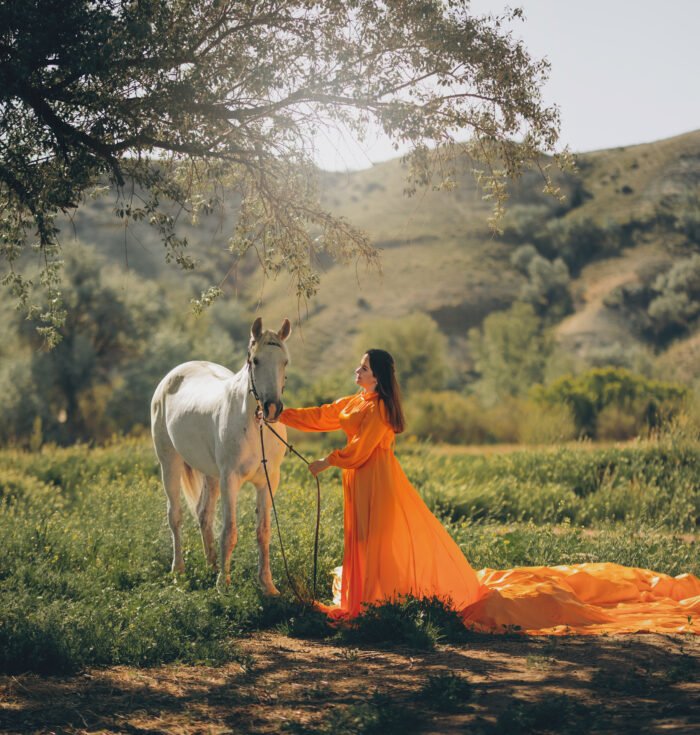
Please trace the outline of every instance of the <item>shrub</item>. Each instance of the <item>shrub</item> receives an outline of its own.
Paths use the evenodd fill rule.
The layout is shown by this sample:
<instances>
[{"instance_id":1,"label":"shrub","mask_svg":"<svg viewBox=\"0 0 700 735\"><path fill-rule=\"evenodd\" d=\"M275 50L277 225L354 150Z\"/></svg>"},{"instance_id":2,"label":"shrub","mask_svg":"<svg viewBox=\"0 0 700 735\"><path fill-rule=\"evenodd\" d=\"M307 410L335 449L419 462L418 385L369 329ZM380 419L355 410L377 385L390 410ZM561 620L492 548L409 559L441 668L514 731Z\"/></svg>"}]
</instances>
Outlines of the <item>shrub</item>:
<instances>
[{"instance_id":1,"label":"shrub","mask_svg":"<svg viewBox=\"0 0 700 735\"><path fill-rule=\"evenodd\" d=\"M578 436L576 425L570 407L566 405L547 405L539 404L533 401L528 401L522 408L518 425L518 441L528 444L551 444L573 440Z\"/></svg>"},{"instance_id":2,"label":"shrub","mask_svg":"<svg viewBox=\"0 0 700 735\"><path fill-rule=\"evenodd\" d=\"M596 437L599 414L606 407L612 405L635 416L641 415L647 427L655 428L678 412L687 393L687 389L680 385L647 379L622 368L595 368L577 376L564 376L547 387L535 386L530 393L534 399L552 405L569 405L572 411L577 430L585 436Z\"/></svg>"},{"instance_id":3,"label":"shrub","mask_svg":"<svg viewBox=\"0 0 700 735\"><path fill-rule=\"evenodd\" d=\"M412 395L410 403L407 404L409 429L411 433L420 438L455 444L479 444L492 441L493 437L485 423L483 411L476 397L468 397L453 391L442 391L436 392L424 391Z\"/></svg>"},{"instance_id":4,"label":"shrub","mask_svg":"<svg viewBox=\"0 0 700 735\"><path fill-rule=\"evenodd\" d=\"M544 231L535 243L542 254L550 258L562 258L573 275L578 275L584 265L600 257L609 257L618 254L625 241L625 234L617 223L611 221L601 226L588 217L583 219L553 219L549 220Z\"/></svg>"},{"instance_id":5,"label":"shrub","mask_svg":"<svg viewBox=\"0 0 700 735\"><path fill-rule=\"evenodd\" d=\"M483 410L481 420L489 438L489 442L514 443L518 441L520 423L522 419L522 410L523 402L515 397L505 397L499 401Z\"/></svg>"},{"instance_id":6,"label":"shrub","mask_svg":"<svg viewBox=\"0 0 700 735\"><path fill-rule=\"evenodd\" d=\"M678 261L665 273L658 276L654 282L653 289L658 295L649 303L648 312L657 334L662 337L673 336L687 331L700 315L700 254L695 254L689 258Z\"/></svg>"},{"instance_id":7,"label":"shrub","mask_svg":"<svg viewBox=\"0 0 700 735\"><path fill-rule=\"evenodd\" d=\"M596 437L601 440L625 440L639 436L646 426L644 419L644 406L638 406L636 411L631 405L623 407L615 404L610 404L601 409L596 419Z\"/></svg>"},{"instance_id":8,"label":"shrub","mask_svg":"<svg viewBox=\"0 0 700 735\"><path fill-rule=\"evenodd\" d=\"M538 252L534 245L528 243L517 248L511 255L510 261L512 266L517 270L523 274L527 274L529 264L538 254Z\"/></svg>"},{"instance_id":9,"label":"shrub","mask_svg":"<svg viewBox=\"0 0 700 735\"><path fill-rule=\"evenodd\" d=\"M678 260L671 265L665 261L653 263L643 272L638 273L640 283L627 284L617 287L605 299L605 306L621 313L627 323L639 334L655 343L663 345L676 338L685 335L694 328L700 316L700 254L695 254L690 257Z\"/></svg>"},{"instance_id":10,"label":"shrub","mask_svg":"<svg viewBox=\"0 0 700 735\"><path fill-rule=\"evenodd\" d=\"M531 206L514 204L508 211L504 219L503 228L503 239L508 242L519 243L536 242L542 238L547 222L551 215L550 209L546 206Z\"/></svg>"},{"instance_id":11,"label":"shrub","mask_svg":"<svg viewBox=\"0 0 700 735\"><path fill-rule=\"evenodd\" d=\"M407 733L415 730L417 720L421 720L419 714L406 708L404 704L396 702L385 694L375 690L367 700L353 704L337 706L331 710L320 727L314 730L303 728L302 732L324 735L335 735L339 733L346 735L384 735L388 733Z\"/></svg>"},{"instance_id":12,"label":"shrub","mask_svg":"<svg viewBox=\"0 0 700 735\"><path fill-rule=\"evenodd\" d=\"M520 300L531 305L539 315L555 322L572 311L572 300L570 290L570 279L569 270L565 262L560 258L550 261L536 254L528 263L527 268L528 281L522 288L519 296Z\"/></svg>"},{"instance_id":13,"label":"shrub","mask_svg":"<svg viewBox=\"0 0 700 735\"><path fill-rule=\"evenodd\" d=\"M473 686L463 677L453 672L445 672L429 675L419 694L419 698L425 701L427 706L437 711L448 712L458 711L464 707L474 695Z\"/></svg>"},{"instance_id":14,"label":"shrub","mask_svg":"<svg viewBox=\"0 0 700 735\"><path fill-rule=\"evenodd\" d=\"M359 642L386 645L404 644L415 648L430 649L434 647L438 640L446 635L453 639L457 636L467 636L468 632L456 612L452 611L446 603L437 598L418 599L410 595L404 595L397 600L363 606L362 612L347 626L341 629L341 637L348 642L355 643Z\"/></svg>"}]
</instances>

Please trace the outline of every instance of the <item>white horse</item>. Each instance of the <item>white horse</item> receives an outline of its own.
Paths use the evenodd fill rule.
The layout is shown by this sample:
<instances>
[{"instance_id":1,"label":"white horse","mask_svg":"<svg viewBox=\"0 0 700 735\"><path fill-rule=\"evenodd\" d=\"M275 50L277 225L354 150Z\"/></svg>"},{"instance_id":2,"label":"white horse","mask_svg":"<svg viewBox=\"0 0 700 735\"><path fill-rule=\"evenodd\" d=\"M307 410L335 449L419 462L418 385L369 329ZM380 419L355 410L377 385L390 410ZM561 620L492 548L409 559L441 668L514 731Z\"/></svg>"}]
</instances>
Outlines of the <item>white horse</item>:
<instances>
[{"instance_id":1,"label":"white horse","mask_svg":"<svg viewBox=\"0 0 700 735\"><path fill-rule=\"evenodd\" d=\"M278 332L262 329L262 319L258 318L253 322L246 364L235 374L223 366L208 362L187 362L171 370L156 388L151 404L152 435L168 503L168 517L173 543L172 572L184 572L181 536L181 486L192 512L198 517L206 559L216 570L217 560L213 529L217 498L221 491L223 524L220 541L220 570L218 580L230 585L230 558L237 541L236 507L239 489L249 479L257 489L257 539L259 552L258 577L263 591L269 595L279 594L272 580L269 557L271 503L263 466L258 425L255 418L257 403L252 390L257 391L266 421L276 421L283 408L281 397L284 387L289 356L285 342L292 329L287 318ZM276 439L266 444L267 467L273 494L278 485L285 446ZM280 426L278 433L286 439L286 427Z\"/></svg>"}]
</instances>

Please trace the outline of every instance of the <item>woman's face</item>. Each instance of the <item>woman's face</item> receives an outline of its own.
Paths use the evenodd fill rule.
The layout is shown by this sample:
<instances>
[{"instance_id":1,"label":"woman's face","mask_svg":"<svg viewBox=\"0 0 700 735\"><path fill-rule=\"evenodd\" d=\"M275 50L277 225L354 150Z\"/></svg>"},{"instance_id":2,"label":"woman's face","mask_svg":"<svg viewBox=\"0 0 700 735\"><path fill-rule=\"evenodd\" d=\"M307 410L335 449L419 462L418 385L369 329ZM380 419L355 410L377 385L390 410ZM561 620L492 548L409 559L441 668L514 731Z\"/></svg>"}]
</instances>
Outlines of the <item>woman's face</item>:
<instances>
[{"instance_id":1,"label":"woman's face","mask_svg":"<svg viewBox=\"0 0 700 735\"><path fill-rule=\"evenodd\" d=\"M355 381L359 386L368 391L373 391L376 389L377 381L370 367L369 358L366 353L362 358L360 364L355 371Z\"/></svg>"}]
</instances>

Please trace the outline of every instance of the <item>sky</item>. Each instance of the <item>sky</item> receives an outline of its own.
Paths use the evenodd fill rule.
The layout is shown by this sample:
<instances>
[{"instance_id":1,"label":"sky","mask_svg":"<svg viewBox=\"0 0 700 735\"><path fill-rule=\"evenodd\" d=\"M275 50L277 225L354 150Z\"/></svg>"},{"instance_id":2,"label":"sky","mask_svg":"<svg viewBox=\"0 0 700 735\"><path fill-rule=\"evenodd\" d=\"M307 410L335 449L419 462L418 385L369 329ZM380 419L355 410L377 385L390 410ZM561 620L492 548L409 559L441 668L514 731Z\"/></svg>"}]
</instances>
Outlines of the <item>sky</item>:
<instances>
[{"instance_id":1,"label":"sky","mask_svg":"<svg viewBox=\"0 0 700 735\"><path fill-rule=\"evenodd\" d=\"M519 0L472 0L470 6L475 14L500 13L508 6L523 8L526 21L515 23L513 34L522 39L533 57L547 57L551 63L550 78L543 90L545 103L559 105L561 116L561 142L575 153L651 142L700 128L700 0ZM326 170L357 170L396 156L388 142L376 133L360 144L346 142L336 134L326 133L317 138L317 163Z\"/></svg>"}]
</instances>

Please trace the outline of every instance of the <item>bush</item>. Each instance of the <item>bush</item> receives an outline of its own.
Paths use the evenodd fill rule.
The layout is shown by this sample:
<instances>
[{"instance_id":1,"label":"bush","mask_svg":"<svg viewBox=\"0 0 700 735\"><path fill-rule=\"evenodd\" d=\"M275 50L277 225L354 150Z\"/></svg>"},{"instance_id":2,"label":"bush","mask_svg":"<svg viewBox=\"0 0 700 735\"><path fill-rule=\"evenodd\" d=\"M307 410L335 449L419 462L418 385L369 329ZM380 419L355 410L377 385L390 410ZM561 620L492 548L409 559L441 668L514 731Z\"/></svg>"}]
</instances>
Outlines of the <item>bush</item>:
<instances>
[{"instance_id":1,"label":"bush","mask_svg":"<svg viewBox=\"0 0 700 735\"><path fill-rule=\"evenodd\" d=\"M669 266L668 262L654 263L644 272L637 273L641 282L619 286L606 297L604 303L608 308L618 311L634 331L657 344L663 345L693 330L700 316L700 254L695 254L690 257L679 260Z\"/></svg>"},{"instance_id":2,"label":"bush","mask_svg":"<svg viewBox=\"0 0 700 735\"><path fill-rule=\"evenodd\" d=\"M547 387L535 386L530 393L535 400L551 405L568 405L572 411L577 430L585 436L596 437L601 410L611 405L634 416L642 416L646 426L651 429L659 426L678 412L687 393L687 389L680 385L647 379L622 368L595 368L577 376L564 376Z\"/></svg>"},{"instance_id":3,"label":"bush","mask_svg":"<svg viewBox=\"0 0 700 735\"><path fill-rule=\"evenodd\" d=\"M522 408L518 425L518 441L527 444L551 444L573 440L578 434L574 419L570 407L566 405L543 405L529 400Z\"/></svg>"},{"instance_id":4,"label":"bush","mask_svg":"<svg viewBox=\"0 0 700 735\"><path fill-rule=\"evenodd\" d=\"M528 283L523 286L519 295L520 300L531 305L540 316L545 317L551 322L556 322L572 311L573 303L569 288L570 284L570 277L568 267L560 257L551 262L539 255L535 255L529 262L527 266Z\"/></svg>"},{"instance_id":5,"label":"bush","mask_svg":"<svg viewBox=\"0 0 700 735\"><path fill-rule=\"evenodd\" d=\"M695 245L700 244L700 195L689 192L683 195L673 195L665 197L658 206L657 217L661 222L686 236L689 243Z\"/></svg>"},{"instance_id":6,"label":"bush","mask_svg":"<svg viewBox=\"0 0 700 735\"><path fill-rule=\"evenodd\" d=\"M523 245L532 243L540 255L549 260L560 258L564 261L573 275L578 275L583 266L597 258L615 256L628 241L629 233L612 220L601 225L590 218L573 218L555 217L544 207L534 207L514 206L506 218L503 236L506 241Z\"/></svg>"},{"instance_id":7,"label":"bush","mask_svg":"<svg viewBox=\"0 0 700 735\"><path fill-rule=\"evenodd\" d=\"M625 234L618 224L612 221L601 226L588 217L583 219L553 219L548 222L544 231L535 243L542 254L551 259L562 258L573 275L578 275L585 264L601 257L611 257L618 254L625 241Z\"/></svg>"},{"instance_id":8,"label":"bush","mask_svg":"<svg viewBox=\"0 0 700 735\"><path fill-rule=\"evenodd\" d=\"M412 395L411 400L407 405L408 419L408 426L410 433L420 438L455 444L480 444L494 440L484 421L483 411L476 397L468 397L453 391L434 392L424 391Z\"/></svg>"},{"instance_id":9,"label":"bush","mask_svg":"<svg viewBox=\"0 0 700 735\"><path fill-rule=\"evenodd\" d=\"M696 254L689 258L678 261L665 273L658 276L654 282L653 289L658 295L649 303L648 312L657 334L663 338L686 332L695 322L700 314L700 254Z\"/></svg>"},{"instance_id":10,"label":"bush","mask_svg":"<svg viewBox=\"0 0 700 735\"><path fill-rule=\"evenodd\" d=\"M513 397L505 397L494 405L488 407L483 410L481 420L488 434L490 442L509 443L514 443L518 441L519 427L522 417L522 409L523 403L520 399Z\"/></svg>"},{"instance_id":11,"label":"bush","mask_svg":"<svg viewBox=\"0 0 700 735\"><path fill-rule=\"evenodd\" d=\"M464 708L474 694L474 688L467 679L453 672L449 671L443 673L429 674L427 680L420 691L419 699L424 700L425 704L432 709L441 712L454 712Z\"/></svg>"},{"instance_id":12,"label":"bush","mask_svg":"<svg viewBox=\"0 0 700 735\"><path fill-rule=\"evenodd\" d=\"M447 636L452 640L465 639L469 634L455 611L451 610L448 604L438 598L419 599L409 595L403 595L398 600L364 606L362 611L348 626L341 629L342 640L353 643L388 644L404 644L415 648L430 649L442 638Z\"/></svg>"},{"instance_id":13,"label":"bush","mask_svg":"<svg viewBox=\"0 0 700 735\"><path fill-rule=\"evenodd\" d=\"M539 255L537 250L533 245L528 243L517 248L511 255L510 261L512 266L517 270L523 274L527 274L529 265L534 258Z\"/></svg>"},{"instance_id":14,"label":"bush","mask_svg":"<svg viewBox=\"0 0 700 735\"><path fill-rule=\"evenodd\" d=\"M612 404L604 407L598 414L596 425L596 437L600 440L625 440L639 436L647 428L644 418L645 405L635 407L629 406L623 406Z\"/></svg>"},{"instance_id":15,"label":"bush","mask_svg":"<svg viewBox=\"0 0 700 735\"><path fill-rule=\"evenodd\" d=\"M537 444L547 444L574 439L578 434L569 407L565 405L552 406L510 397L506 397L491 407L484 407L476 396L468 396L452 391L431 392L424 391L412 396L408 407L408 426L410 434L422 439L451 444L526 443Z\"/></svg>"},{"instance_id":16,"label":"bush","mask_svg":"<svg viewBox=\"0 0 700 735\"><path fill-rule=\"evenodd\" d=\"M35 426L35 420L41 412L41 399L34 383L31 368L30 357L19 355L13 356L3 356L0 372L0 443L6 444L11 443L21 446L26 446Z\"/></svg>"},{"instance_id":17,"label":"bush","mask_svg":"<svg viewBox=\"0 0 700 735\"><path fill-rule=\"evenodd\" d=\"M503 239L512 243L532 243L541 240L548 220L551 216L551 212L548 206L531 206L514 204L508 211L503 222Z\"/></svg>"}]
</instances>

